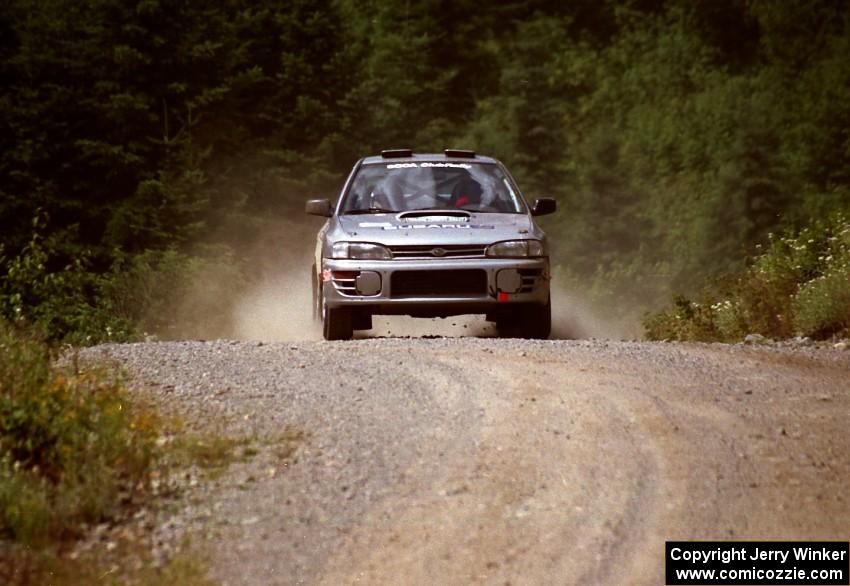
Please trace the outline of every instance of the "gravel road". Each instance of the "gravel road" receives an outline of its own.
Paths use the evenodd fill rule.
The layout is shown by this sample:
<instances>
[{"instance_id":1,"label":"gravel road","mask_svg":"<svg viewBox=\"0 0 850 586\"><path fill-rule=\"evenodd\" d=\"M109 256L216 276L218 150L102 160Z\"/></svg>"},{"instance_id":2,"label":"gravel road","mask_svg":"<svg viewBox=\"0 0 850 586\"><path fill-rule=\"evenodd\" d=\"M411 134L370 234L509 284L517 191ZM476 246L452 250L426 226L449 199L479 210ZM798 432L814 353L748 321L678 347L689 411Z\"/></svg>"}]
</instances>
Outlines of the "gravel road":
<instances>
[{"instance_id":1,"label":"gravel road","mask_svg":"<svg viewBox=\"0 0 850 586\"><path fill-rule=\"evenodd\" d=\"M163 524L209 553L211 575L222 584L654 584L663 584L663 541L675 539L847 539L850 519L850 352L815 348L790 349L604 341L531 341L465 338L408 339L392 338L335 343L169 342L101 346L83 351L84 358L114 360L126 369L137 392L153 397L165 411L182 415L189 426L239 437L256 436L270 445L286 429L307 433L292 461L280 462L269 449L198 488Z\"/></svg>"}]
</instances>

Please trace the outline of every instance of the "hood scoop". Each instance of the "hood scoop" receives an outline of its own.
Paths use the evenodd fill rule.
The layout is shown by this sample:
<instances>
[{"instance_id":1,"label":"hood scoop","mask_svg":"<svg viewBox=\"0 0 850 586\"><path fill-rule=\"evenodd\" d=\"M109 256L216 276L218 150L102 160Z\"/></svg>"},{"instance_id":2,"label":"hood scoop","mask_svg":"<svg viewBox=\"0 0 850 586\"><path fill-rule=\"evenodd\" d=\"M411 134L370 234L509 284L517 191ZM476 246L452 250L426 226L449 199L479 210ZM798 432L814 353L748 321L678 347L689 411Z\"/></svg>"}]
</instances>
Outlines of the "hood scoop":
<instances>
[{"instance_id":1,"label":"hood scoop","mask_svg":"<svg viewBox=\"0 0 850 586\"><path fill-rule=\"evenodd\" d=\"M461 210L447 210L437 209L435 210L419 210L399 213L397 217L399 220L418 221L468 221L471 216L471 213Z\"/></svg>"}]
</instances>

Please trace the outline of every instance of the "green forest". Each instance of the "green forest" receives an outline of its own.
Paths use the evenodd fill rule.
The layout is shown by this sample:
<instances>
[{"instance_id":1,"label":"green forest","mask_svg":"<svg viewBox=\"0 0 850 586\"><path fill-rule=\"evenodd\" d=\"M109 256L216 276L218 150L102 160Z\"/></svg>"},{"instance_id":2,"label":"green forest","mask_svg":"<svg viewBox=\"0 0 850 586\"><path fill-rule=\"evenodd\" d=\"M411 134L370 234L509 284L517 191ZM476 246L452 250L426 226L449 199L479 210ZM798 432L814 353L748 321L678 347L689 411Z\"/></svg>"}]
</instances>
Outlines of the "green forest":
<instances>
[{"instance_id":1,"label":"green forest","mask_svg":"<svg viewBox=\"0 0 850 586\"><path fill-rule=\"evenodd\" d=\"M264 238L285 220L310 226L302 213L305 198L335 196L355 160L384 148L407 147L423 152L467 147L500 158L513 172L527 197L555 196L560 212L543 223L552 238L555 276L566 287L619 319L636 321L648 310L647 336L657 338L734 340L744 334L832 336L850 327L850 172L850 4L843 0L591 0L482 3L467 1L170 0L7 0L0 4L0 309L3 319L33 330L46 340L79 344L168 334L181 295L202 283L207 296L192 306L200 315L226 315L229 295L274 261L301 256L311 239ZM226 330L226 324L206 324L190 331L199 337Z\"/></svg>"}]
</instances>

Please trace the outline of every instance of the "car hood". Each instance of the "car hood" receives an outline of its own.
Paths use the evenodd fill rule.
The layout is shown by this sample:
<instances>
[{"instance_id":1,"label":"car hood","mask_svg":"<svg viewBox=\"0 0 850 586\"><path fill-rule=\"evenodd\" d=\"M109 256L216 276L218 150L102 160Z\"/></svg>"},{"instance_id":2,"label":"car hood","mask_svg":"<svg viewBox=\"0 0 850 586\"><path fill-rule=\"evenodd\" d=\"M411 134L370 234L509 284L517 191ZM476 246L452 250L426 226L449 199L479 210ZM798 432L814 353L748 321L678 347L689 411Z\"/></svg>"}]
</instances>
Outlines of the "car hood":
<instances>
[{"instance_id":1,"label":"car hood","mask_svg":"<svg viewBox=\"0 0 850 586\"><path fill-rule=\"evenodd\" d=\"M386 245L420 244L489 243L502 240L522 238L543 238L543 234L527 214L440 212L404 212L397 214L379 214L338 216L335 228L329 236L334 240L347 239L380 243Z\"/></svg>"}]
</instances>

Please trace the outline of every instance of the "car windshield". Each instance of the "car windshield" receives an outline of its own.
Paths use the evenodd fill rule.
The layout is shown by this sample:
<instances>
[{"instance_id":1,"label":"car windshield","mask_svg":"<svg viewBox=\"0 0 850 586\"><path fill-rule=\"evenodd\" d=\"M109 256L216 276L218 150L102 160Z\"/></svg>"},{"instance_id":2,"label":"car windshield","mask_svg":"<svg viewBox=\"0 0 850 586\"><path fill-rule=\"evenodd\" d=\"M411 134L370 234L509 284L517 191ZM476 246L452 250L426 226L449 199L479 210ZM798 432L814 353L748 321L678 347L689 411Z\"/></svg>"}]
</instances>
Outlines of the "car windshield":
<instances>
[{"instance_id":1,"label":"car windshield","mask_svg":"<svg viewBox=\"0 0 850 586\"><path fill-rule=\"evenodd\" d=\"M362 165L348 191L341 210L343 214L395 212L418 210L463 210L488 213L520 213L524 210L519 195L510 180L498 165L490 163L463 163L433 161L368 164Z\"/></svg>"}]
</instances>

